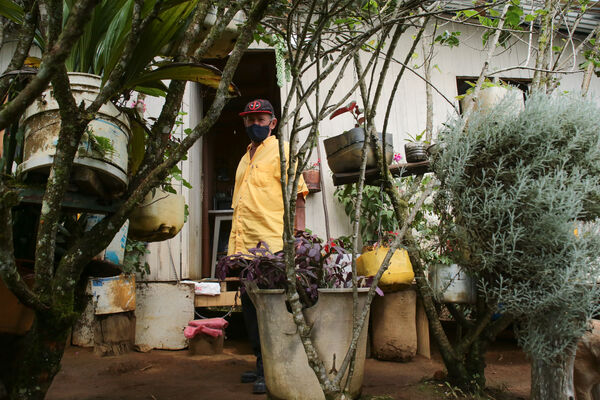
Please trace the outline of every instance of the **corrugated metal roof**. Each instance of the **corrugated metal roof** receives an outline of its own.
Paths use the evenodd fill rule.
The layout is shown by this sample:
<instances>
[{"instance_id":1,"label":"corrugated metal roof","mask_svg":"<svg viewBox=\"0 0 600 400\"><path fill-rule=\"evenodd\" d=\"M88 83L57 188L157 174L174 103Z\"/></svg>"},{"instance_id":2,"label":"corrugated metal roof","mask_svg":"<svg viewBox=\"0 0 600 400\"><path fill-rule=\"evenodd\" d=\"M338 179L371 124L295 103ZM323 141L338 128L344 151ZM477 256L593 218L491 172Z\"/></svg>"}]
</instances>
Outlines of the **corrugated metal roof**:
<instances>
[{"instance_id":1,"label":"corrugated metal roof","mask_svg":"<svg viewBox=\"0 0 600 400\"><path fill-rule=\"evenodd\" d=\"M590 1L583 17L579 23L576 31L585 34L589 33L595 29L600 23L600 1L596 0L597 1ZM472 0L453 0L451 1L443 2L442 7L449 11L454 11L462 9L469 9L475 7ZM521 3L526 14L529 14L536 10L544 7L544 1L538 0L523 0ZM572 11L567 14L567 21L570 28L580 13L580 7L576 4L575 4ZM502 7L502 6L496 7L499 11Z\"/></svg>"}]
</instances>

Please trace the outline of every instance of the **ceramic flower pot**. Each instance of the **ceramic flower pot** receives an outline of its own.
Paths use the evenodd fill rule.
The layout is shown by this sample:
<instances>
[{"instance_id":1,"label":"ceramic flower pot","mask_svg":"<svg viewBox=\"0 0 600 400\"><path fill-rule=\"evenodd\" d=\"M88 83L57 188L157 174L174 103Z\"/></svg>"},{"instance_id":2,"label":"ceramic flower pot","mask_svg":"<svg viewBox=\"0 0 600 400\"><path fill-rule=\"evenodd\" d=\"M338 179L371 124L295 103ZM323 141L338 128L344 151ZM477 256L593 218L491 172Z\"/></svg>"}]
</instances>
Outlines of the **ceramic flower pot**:
<instances>
[{"instance_id":1,"label":"ceramic flower pot","mask_svg":"<svg viewBox=\"0 0 600 400\"><path fill-rule=\"evenodd\" d=\"M518 88L510 86L509 87L503 86L489 86L481 89L477 98L474 98L473 94L468 94L460 101L462 110L464 113L470 103L473 103L472 108L473 111L481 110L482 111L489 110L499 103L507 96L513 95L517 90L520 94L515 96L515 103L521 110L524 106L524 101L522 92Z\"/></svg>"},{"instance_id":2,"label":"ceramic flower pot","mask_svg":"<svg viewBox=\"0 0 600 400\"><path fill-rule=\"evenodd\" d=\"M427 144L420 142L408 142L404 144L406 160L408 163L412 163L424 161L428 160L427 148Z\"/></svg>"},{"instance_id":3,"label":"ceramic flower pot","mask_svg":"<svg viewBox=\"0 0 600 400\"><path fill-rule=\"evenodd\" d=\"M302 172L304 180L310 193L315 193L321 191L320 172L319 170L307 170Z\"/></svg>"},{"instance_id":4,"label":"ceramic flower pot","mask_svg":"<svg viewBox=\"0 0 600 400\"><path fill-rule=\"evenodd\" d=\"M476 283L461 267L456 264L448 265L439 264L432 267L429 276L430 282L437 300L444 303L453 303L474 304L476 300Z\"/></svg>"}]
</instances>

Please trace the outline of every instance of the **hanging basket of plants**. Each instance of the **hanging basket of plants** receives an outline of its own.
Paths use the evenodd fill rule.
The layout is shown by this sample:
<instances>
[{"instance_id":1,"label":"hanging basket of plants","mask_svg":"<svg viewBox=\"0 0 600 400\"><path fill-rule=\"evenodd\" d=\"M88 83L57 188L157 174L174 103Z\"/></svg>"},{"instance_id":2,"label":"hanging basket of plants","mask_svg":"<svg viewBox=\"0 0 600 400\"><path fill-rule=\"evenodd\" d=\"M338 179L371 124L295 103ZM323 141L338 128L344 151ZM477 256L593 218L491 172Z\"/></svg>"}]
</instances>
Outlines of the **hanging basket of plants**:
<instances>
[{"instance_id":1,"label":"hanging basket of plants","mask_svg":"<svg viewBox=\"0 0 600 400\"><path fill-rule=\"evenodd\" d=\"M326 150L328 165L333 173L355 172L360 170L362 155L362 150L365 139L365 130L361 126L364 122L364 117L361 117L362 112L356 104L356 102L352 102L347 106L339 109L332 113L330 119L345 113L350 113L355 119L356 127L338 135L324 140L325 152ZM384 156L387 164L391 164L394 153L393 148L393 138L391 134L385 134L386 145L384 150ZM377 146L376 142L371 144L367 150L367 169L376 167L376 158L375 154ZM383 142L383 133L377 132L377 141L380 146Z\"/></svg>"}]
</instances>

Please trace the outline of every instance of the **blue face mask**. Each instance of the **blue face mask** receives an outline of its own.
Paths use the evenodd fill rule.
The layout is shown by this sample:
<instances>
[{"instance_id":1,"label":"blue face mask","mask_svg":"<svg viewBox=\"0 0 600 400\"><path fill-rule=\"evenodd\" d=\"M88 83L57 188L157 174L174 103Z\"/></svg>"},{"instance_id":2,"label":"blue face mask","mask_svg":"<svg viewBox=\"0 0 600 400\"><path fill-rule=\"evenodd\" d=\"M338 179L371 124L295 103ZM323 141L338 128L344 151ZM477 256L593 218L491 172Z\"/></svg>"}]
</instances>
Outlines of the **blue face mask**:
<instances>
[{"instance_id":1,"label":"blue face mask","mask_svg":"<svg viewBox=\"0 0 600 400\"><path fill-rule=\"evenodd\" d=\"M248 136L253 142L260 143L266 139L269 134L270 130L269 126L262 126L257 124L253 124L245 128Z\"/></svg>"}]
</instances>

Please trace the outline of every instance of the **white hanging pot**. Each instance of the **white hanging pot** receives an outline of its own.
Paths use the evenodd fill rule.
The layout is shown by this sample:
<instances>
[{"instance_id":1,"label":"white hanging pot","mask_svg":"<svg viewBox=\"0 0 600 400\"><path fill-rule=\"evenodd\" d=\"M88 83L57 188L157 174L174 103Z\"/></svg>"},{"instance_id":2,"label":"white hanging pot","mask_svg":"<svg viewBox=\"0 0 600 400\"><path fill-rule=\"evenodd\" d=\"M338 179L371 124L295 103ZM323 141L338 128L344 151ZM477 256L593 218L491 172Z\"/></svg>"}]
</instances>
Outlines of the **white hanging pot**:
<instances>
[{"instance_id":1,"label":"white hanging pot","mask_svg":"<svg viewBox=\"0 0 600 400\"><path fill-rule=\"evenodd\" d=\"M129 237L133 239L148 242L162 241L172 238L180 231L184 224L185 201L183 196L156 189L154 194L148 193L143 201L130 215Z\"/></svg>"},{"instance_id":2,"label":"white hanging pot","mask_svg":"<svg viewBox=\"0 0 600 400\"><path fill-rule=\"evenodd\" d=\"M212 45L203 56L203 58L224 58L232 51L241 32L240 27L245 21L243 12L238 12L225 28L220 36L216 39ZM216 8L212 7L206 17L202 29L201 38L203 39L209 32L216 21Z\"/></svg>"},{"instance_id":3,"label":"white hanging pot","mask_svg":"<svg viewBox=\"0 0 600 400\"><path fill-rule=\"evenodd\" d=\"M439 264L434 266L430 272L429 279L437 301L444 303L453 303L474 304L476 300L476 283L464 270L464 269L456 264L448 265Z\"/></svg>"},{"instance_id":4,"label":"white hanging pot","mask_svg":"<svg viewBox=\"0 0 600 400\"><path fill-rule=\"evenodd\" d=\"M515 96L515 103L521 110L524 106L523 94L518 88L510 86L489 86L481 89L477 98L474 98L473 94L468 94L460 101L463 112L467 109L469 103L473 103L472 111L476 111L480 110L483 111L491 109L498 104L507 96L514 96L516 90L520 93Z\"/></svg>"},{"instance_id":5,"label":"white hanging pot","mask_svg":"<svg viewBox=\"0 0 600 400\"><path fill-rule=\"evenodd\" d=\"M113 197L121 194L127 186L128 146L130 131L128 119L111 102L107 102L100 108L94 120L90 122L83 136L73 163L75 175L80 170L90 169L95 172L105 192ZM58 101L53 97L53 91L50 87L24 111L21 121L24 131L24 146L23 161L19 166L19 173L39 173L47 175L53 162L61 126ZM84 102L87 106L93 102L100 90L101 78L95 75L80 73L68 73L73 95L77 104Z\"/></svg>"}]
</instances>

